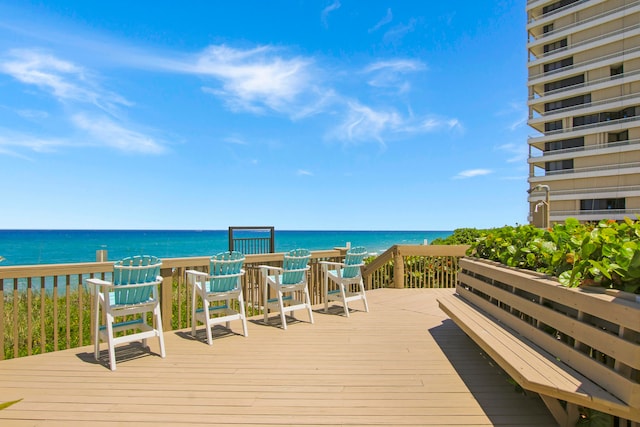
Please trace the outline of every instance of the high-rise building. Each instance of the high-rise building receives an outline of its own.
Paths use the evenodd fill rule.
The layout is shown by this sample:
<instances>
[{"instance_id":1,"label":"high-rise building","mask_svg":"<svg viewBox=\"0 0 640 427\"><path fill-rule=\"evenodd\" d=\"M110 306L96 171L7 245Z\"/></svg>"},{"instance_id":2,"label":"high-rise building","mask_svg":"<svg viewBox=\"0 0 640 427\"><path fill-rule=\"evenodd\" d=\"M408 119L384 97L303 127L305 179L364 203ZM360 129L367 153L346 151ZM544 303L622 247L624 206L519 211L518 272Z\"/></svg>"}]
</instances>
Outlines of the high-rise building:
<instances>
[{"instance_id":1,"label":"high-rise building","mask_svg":"<svg viewBox=\"0 0 640 427\"><path fill-rule=\"evenodd\" d=\"M527 124L538 132L529 138L529 222L543 228L572 216L582 221L597 221L604 218L620 220L627 216L633 219L640 213L640 1L616 0L527 0L528 98L529 115Z\"/></svg>"}]
</instances>

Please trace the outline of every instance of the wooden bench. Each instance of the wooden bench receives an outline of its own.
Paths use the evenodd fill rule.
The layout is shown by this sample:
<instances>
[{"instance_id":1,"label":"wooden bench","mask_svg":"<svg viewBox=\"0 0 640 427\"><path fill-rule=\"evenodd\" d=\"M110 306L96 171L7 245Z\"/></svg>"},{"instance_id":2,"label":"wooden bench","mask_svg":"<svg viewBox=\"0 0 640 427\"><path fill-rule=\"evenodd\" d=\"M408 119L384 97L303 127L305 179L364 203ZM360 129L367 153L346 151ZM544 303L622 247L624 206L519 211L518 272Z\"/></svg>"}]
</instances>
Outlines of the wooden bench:
<instances>
[{"instance_id":1,"label":"wooden bench","mask_svg":"<svg viewBox=\"0 0 640 427\"><path fill-rule=\"evenodd\" d=\"M638 384L623 378L614 380L621 383L621 391L615 390L620 395L629 394L626 402L592 379L589 371L577 352L559 355L556 343L547 343L559 340L540 330L554 323L542 316L564 316L552 308L554 303L548 298L537 300L528 293L525 298L516 294L521 286L530 292L532 288L518 277L514 286L505 284L509 279L499 275L500 281L489 278L490 274L484 266L477 267L461 259L461 271L455 294L438 298L439 307L504 370L523 389L538 393L561 426L574 426L579 416L579 407L594 409L629 421L635 425L640 422L640 408L636 406ZM625 359L626 363L636 364L639 356L638 347L631 344L618 350L618 357ZM570 330L579 329L583 326L567 317L555 321L561 324L565 322ZM600 371L602 367L596 366L593 371ZM540 275L535 280L540 284ZM580 366L581 372L577 371L576 366ZM620 356L623 351L628 354Z\"/></svg>"}]
</instances>

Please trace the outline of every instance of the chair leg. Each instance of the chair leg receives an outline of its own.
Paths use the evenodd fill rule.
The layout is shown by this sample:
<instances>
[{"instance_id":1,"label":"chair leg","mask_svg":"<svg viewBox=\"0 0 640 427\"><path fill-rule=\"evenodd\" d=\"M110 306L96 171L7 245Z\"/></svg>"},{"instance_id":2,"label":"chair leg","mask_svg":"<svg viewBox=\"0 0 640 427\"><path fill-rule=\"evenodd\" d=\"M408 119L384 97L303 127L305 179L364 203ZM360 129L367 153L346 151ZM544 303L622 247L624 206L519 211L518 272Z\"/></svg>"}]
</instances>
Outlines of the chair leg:
<instances>
[{"instance_id":1,"label":"chair leg","mask_svg":"<svg viewBox=\"0 0 640 427\"><path fill-rule=\"evenodd\" d=\"M286 318L284 310L283 295L281 289L277 289L278 299L281 321L283 329L287 330Z\"/></svg>"},{"instance_id":2,"label":"chair leg","mask_svg":"<svg viewBox=\"0 0 640 427\"><path fill-rule=\"evenodd\" d=\"M99 351L100 335L100 325L99 302L99 296L95 296L96 302L94 308L95 313L94 316L94 356L95 360L99 360L99 356L100 350Z\"/></svg>"},{"instance_id":3,"label":"chair leg","mask_svg":"<svg viewBox=\"0 0 640 427\"><path fill-rule=\"evenodd\" d=\"M308 293L308 289L305 285L304 291L305 299L306 299L306 303L308 310L310 321L311 324L315 323L314 322L312 311L311 303L310 298L309 291Z\"/></svg>"},{"instance_id":4,"label":"chair leg","mask_svg":"<svg viewBox=\"0 0 640 427\"><path fill-rule=\"evenodd\" d=\"M227 310L230 310L232 306L232 302L231 299L227 299L226 302ZM229 330L231 330L231 322L229 321L227 321L225 327Z\"/></svg>"},{"instance_id":5,"label":"chair leg","mask_svg":"<svg viewBox=\"0 0 640 427\"><path fill-rule=\"evenodd\" d=\"M327 313L328 311L328 273L326 265L323 265L323 284L324 304L324 312Z\"/></svg>"},{"instance_id":6,"label":"chair leg","mask_svg":"<svg viewBox=\"0 0 640 427\"><path fill-rule=\"evenodd\" d=\"M110 312L106 312L106 327L108 338L108 347L110 366L110 370L115 371L116 369L115 349L114 340L114 334L113 327L114 317Z\"/></svg>"},{"instance_id":7,"label":"chair leg","mask_svg":"<svg viewBox=\"0 0 640 427\"><path fill-rule=\"evenodd\" d=\"M366 294L363 281L362 282L362 278L360 282L360 287L362 295L362 299L364 304L365 311L368 312L369 312L368 303L367 304Z\"/></svg>"},{"instance_id":8,"label":"chair leg","mask_svg":"<svg viewBox=\"0 0 640 427\"><path fill-rule=\"evenodd\" d=\"M197 300L196 293L196 286L194 286L192 294L192 313L191 311L192 319L192 332L191 330L192 337L196 337L196 328L197 324L196 315L196 304Z\"/></svg>"},{"instance_id":9,"label":"chair leg","mask_svg":"<svg viewBox=\"0 0 640 427\"><path fill-rule=\"evenodd\" d=\"M165 358L166 354L165 349L163 333L163 328L161 314L160 305L161 304L157 303L154 309L155 320L156 322L155 328L158 334L159 342L161 357Z\"/></svg>"},{"instance_id":10,"label":"chair leg","mask_svg":"<svg viewBox=\"0 0 640 427\"><path fill-rule=\"evenodd\" d=\"M347 299L346 294L346 286L349 286L342 283L339 286L343 303L343 307L346 317L350 317Z\"/></svg>"},{"instance_id":11,"label":"chair leg","mask_svg":"<svg viewBox=\"0 0 640 427\"><path fill-rule=\"evenodd\" d=\"M268 296L269 292L268 291L269 285L267 279L265 279L264 282L263 291L264 311L264 320L265 324L269 324L268 315L269 305L268 300Z\"/></svg>"},{"instance_id":12,"label":"chair leg","mask_svg":"<svg viewBox=\"0 0 640 427\"><path fill-rule=\"evenodd\" d=\"M203 303L204 320L205 320L207 339L209 345L213 345L211 327L212 329L213 325L210 321L210 317L209 302L206 298L204 298Z\"/></svg>"},{"instance_id":13,"label":"chair leg","mask_svg":"<svg viewBox=\"0 0 640 427\"><path fill-rule=\"evenodd\" d=\"M244 335L246 338L248 335L248 331L247 326L245 309L243 295L242 291L239 292L238 299L239 307L242 323Z\"/></svg>"}]
</instances>

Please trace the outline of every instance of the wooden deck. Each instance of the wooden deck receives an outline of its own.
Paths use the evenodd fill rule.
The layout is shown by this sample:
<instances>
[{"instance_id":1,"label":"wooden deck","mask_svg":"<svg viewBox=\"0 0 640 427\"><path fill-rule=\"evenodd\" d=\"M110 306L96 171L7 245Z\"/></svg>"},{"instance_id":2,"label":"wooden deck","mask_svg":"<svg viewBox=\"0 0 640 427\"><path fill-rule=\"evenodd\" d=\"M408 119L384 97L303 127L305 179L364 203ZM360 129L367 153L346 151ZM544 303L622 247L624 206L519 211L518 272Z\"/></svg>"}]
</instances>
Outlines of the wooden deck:
<instances>
[{"instance_id":1,"label":"wooden deck","mask_svg":"<svg viewBox=\"0 0 640 427\"><path fill-rule=\"evenodd\" d=\"M452 293L453 289L379 289L368 293L371 312L354 311L348 319L338 309L326 314L316 306L315 324L311 325L305 312L300 310L299 321L292 321L286 331L277 328L277 316L272 318L272 325L264 325L259 317L249 323L249 338L242 337L239 321L231 323L235 334L217 326L213 346L207 346L204 332L200 327L198 339L193 340L187 330L165 333L167 357L163 359L134 345L118 348L117 371L108 370L106 350L100 363L93 360L92 346L0 362L0 402L22 399L19 403L0 411L0 425L18 426L147 424L160 425L207 425L386 426L557 426L547 409L536 396L526 396L515 391L508 378L438 307L436 297L441 293ZM153 340L151 350L157 352L157 340ZM360 310L362 306L355 302L353 309Z\"/></svg>"}]
</instances>

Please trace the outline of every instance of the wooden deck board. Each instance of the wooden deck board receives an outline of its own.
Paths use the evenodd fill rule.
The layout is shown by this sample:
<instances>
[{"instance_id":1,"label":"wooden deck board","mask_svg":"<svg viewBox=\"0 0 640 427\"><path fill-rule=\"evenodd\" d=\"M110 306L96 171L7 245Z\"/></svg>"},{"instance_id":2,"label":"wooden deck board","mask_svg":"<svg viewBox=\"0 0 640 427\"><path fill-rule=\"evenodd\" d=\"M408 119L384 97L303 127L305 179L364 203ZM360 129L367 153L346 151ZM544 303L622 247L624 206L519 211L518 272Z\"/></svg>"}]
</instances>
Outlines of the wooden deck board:
<instances>
[{"instance_id":1,"label":"wooden deck board","mask_svg":"<svg viewBox=\"0 0 640 427\"><path fill-rule=\"evenodd\" d=\"M437 307L436 296L454 290L424 289L382 289L368 292L371 313L364 313L356 301L351 318L340 315L341 308L325 314L320 307L315 307L315 324L309 324L307 314L300 310L299 320L290 322L286 331L279 329L277 317L267 326L258 317L249 321L249 338L241 337L239 322L232 322L233 333L216 326L213 346L207 345L202 328L194 341L187 330L165 333L167 356L164 360L133 345L118 348L117 371L108 371L105 350L99 363L94 361L91 346L0 362L0 401L24 400L0 412L0 425L93 425L104 426L120 424L188 425L217 425L392 426L414 425L463 426L556 426L554 420L538 397L517 394L504 373ZM151 340L151 350L157 352L156 342Z\"/></svg>"}]
</instances>

